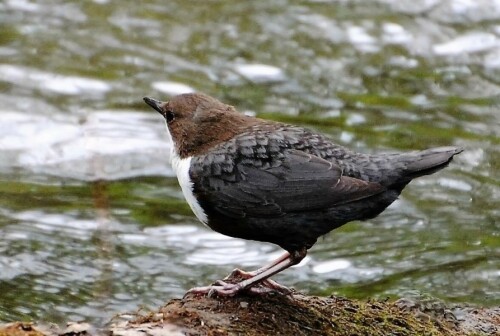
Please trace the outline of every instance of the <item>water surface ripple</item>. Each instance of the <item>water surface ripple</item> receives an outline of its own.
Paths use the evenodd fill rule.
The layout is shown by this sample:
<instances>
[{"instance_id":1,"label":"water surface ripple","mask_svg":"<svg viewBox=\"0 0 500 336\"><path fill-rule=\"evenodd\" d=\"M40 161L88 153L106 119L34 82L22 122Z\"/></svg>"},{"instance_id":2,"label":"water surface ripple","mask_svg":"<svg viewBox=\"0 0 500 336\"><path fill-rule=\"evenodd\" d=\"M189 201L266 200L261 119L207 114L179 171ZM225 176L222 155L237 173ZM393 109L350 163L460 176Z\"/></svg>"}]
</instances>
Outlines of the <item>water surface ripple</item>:
<instances>
[{"instance_id":1,"label":"water surface ripple","mask_svg":"<svg viewBox=\"0 0 500 336\"><path fill-rule=\"evenodd\" d=\"M448 301L492 306L500 304L500 99L500 2L496 0L457 1L304 1L278 0L257 2L216 0L206 4L182 1L117 2L100 0L82 2L6 0L0 3L0 321L27 319L50 321L84 320L100 324L119 312L158 306L193 286L207 284L226 275L235 267L254 269L280 255L280 249L272 245L229 238L213 232L199 224L184 201L168 162L169 148L162 119L141 102L144 95L166 99L181 92L204 91L250 114L305 126L329 135L335 141L362 152L414 150L443 145L458 145L467 149L445 171L413 182L397 202L375 220L352 223L320 239L301 264L275 277L279 281L314 295L336 294L362 298L426 294Z\"/></svg>"}]
</instances>

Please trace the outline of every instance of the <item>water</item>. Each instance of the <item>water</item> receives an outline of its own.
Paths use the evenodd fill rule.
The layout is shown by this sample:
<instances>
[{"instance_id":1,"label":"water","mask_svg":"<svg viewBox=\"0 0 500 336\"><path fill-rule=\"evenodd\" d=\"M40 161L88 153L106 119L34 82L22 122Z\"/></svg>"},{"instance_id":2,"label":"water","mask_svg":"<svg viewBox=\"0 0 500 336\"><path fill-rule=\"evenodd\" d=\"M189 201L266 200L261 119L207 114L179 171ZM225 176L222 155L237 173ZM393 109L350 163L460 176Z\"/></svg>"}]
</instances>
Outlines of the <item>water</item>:
<instances>
[{"instance_id":1,"label":"water","mask_svg":"<svg viewBox=\"0 0 500 336\"><path fill-rule=\"evenodd\" d=\"M280 255L280 249L271 245L228 238L210 231L197 222L184 200L167 161L169 148L161 118L141 101L147 95L165 99L181 92L203 91L237 107L241 111L266 118L299 124L330 135L335 141L362 152L411 150L443 145L460 145L467 149L445 171L413 182L394 205L378 218L364 223L351 223L319 240L303 263L275 277L278 281L316 295L336 294L359 298L398 296L424 293L447 301L491 306L500 304L500 239L499 235L500 163L500 1L272 1L265 2L211 1L209 6L183 1L115 2L100 0L82 2L7 0L0 4L0 321L31 319L58 322L79 319L101 324L117 313L145 307L154 308L194 286L207 284L228 274L235 266L251 270Z\"/></svg>"}]
</instances>

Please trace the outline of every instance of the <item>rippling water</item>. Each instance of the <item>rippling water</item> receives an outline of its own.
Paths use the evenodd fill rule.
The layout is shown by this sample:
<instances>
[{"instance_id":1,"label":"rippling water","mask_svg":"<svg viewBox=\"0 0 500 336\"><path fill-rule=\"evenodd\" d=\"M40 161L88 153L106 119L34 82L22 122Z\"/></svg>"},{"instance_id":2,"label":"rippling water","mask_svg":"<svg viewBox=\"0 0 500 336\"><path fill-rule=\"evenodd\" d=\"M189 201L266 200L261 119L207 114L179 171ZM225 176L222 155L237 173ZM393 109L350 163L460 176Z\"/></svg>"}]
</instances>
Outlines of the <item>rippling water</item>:
<instances>
[{"instance_id":1,"label":"rippling water","mask_svg":"<svg viewBox=\"0 0 500 336\"><path fill-rule=\"evenodd\" d=\"M147 2L97 0L84 2L5 0L0 7L0 320L35 319L58 322L68 320L107 321L113 314L142 307L155 307L193 287L224 277L233 267L256 268L282 253L273 245L228 238L207 230L197 222L185 203L168 163L169 147L161 118L144 105L141 98L147 94L165 99L181 92L203 91L256 116L298 124L329 134L335 141L362 152L401 151L443 145L459 145L467 148L448 169L413 182L394 205L373 221L349 224L320 240L301 264L275 277L281 282L317 295L338 294L361 298L428 294L449 302L500 305L500 171L500 2L475 0L349 1L213 1L205 5L187 1Z\"/></svg>"}]
</instances>

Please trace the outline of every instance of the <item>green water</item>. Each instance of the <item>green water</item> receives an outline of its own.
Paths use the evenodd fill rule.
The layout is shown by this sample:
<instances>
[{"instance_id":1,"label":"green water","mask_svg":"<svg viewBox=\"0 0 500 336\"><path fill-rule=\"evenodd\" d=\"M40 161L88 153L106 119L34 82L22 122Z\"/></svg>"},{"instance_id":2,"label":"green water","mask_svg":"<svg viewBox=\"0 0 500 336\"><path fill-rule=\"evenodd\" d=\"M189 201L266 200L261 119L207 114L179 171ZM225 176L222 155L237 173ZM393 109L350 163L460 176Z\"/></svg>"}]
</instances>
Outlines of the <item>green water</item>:
<instances>
[{"instance_id":1,"label":"green water","mask_svg":"<svg viewBox=\"0 0 500 336\"><path fill-rule=\"evenodd\" d=\"M255 269L283 252L273 245L232 239L216 234L198 223L185 202L167 161L169 147L161 118L141 101L145 95L163 99L188 89L203 91L256 116L299 124L327 134L335 141L362 152L401 151L456 144L466 149L446 170L413 182L394 205L373 221L351 223L319 240L303 263L275 277L277 281L314 295L341 295L363 299L425 294L447 301L491 306L500 304L500 25L500 11L493 1L339 1L331 3L319 1L208 1L97 1L74 2L55 0L39 2L8 0L0 2L0 321L23 320L106 322L112 315L144 306L154 308L194 287L222 278L235 267Z\"/></svg>"}]
</instances>

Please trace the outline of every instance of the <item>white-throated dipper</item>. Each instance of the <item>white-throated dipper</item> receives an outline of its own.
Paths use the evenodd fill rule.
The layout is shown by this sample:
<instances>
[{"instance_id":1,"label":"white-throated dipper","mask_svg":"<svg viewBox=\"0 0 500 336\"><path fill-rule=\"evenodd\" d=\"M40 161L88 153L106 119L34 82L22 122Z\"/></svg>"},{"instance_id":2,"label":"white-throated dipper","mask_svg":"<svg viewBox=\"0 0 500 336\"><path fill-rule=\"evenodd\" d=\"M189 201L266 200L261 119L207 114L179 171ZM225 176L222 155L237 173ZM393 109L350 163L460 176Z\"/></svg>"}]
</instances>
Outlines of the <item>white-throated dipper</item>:
<instances>
[{"instance_id":1,"label":"white-throated dipper","mask_svg":"<svg viewBox=\"0 0 500 336\"><path fill-rule=\"evenodd\" d=\"M235 284L219 281L210 286L195 288L190 292L233 295L243 290L258 292L273 290L286 292L286 288L267 278L300 262L319 237L351 221L369 219L378 215L398 197L404 187L414 178L433 173L445 167L463 149L456 147L442 147L400 154L381 154L373 155L356 153L334 143L326 137L301 127L256 118L239 113L232 107L202 93L190 93L176 96L166 103L147 97L143 100L165 118L169 136L172 140L171 163L177 175L183 194L197 218L215 231L229 236L277 244L288 252L269 265L249 273L236 270L245 279ZM260 288L253 287L260 282Z\"/></svg>"}]
</instances>

